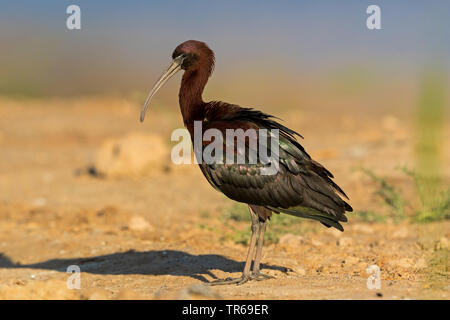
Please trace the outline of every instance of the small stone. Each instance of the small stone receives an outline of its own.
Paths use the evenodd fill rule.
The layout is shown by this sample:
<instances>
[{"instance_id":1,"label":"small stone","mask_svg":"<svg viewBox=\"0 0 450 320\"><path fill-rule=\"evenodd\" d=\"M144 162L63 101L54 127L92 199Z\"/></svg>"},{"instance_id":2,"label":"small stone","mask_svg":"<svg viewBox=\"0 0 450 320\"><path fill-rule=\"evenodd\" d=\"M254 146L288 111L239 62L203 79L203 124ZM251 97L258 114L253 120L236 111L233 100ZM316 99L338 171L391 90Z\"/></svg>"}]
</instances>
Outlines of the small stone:
<instances>
[{"instance_id":1,"label":"small stone","mask_svg":"<svg viewBox=\"0 0 450 320\"><path fill-rule=\"evenodd\" d=\"M322 246L323 244L322 242L316 239L312 239L311 241L312 245L317 246Z\"/></svg>"},{"instance_id":2,"label":"small stone","mask_svg":"<svg viewBox=\"0 0 450 320\"><path fill-rule=\"evenodd\" d=\"M355 224L352 229L354 230L352 231L359 232L368 234L372 234L374 231L372 227L366 224Z\"/></svg>"},{"instance_id":3,"label":"small stone","mask_svg":"<svg viewBox=\"0 0 450 320\"><path fill-rule=\"evenodd\" d=\"M353 239L349 237L343 237L339 239L338 239L336 243L339 247L340 246L344 247L349 246L353 244Z\"/></svg>"},{"instance_id":4,"label":"small stone","mask_svg":"<svg viewBox=\"0 0 450 320\"><path fill-rule=\"evenodd\" d=\"M304 268L300 267L294 267L293 270L296 274L303 276L306 275L306 270Z\"/></svg>"},{"instance_id":5,"label":"small stone","mask_svg":"<svg viewBox=\"0 0 450 320\"><path fill-rule=\"evenodd\" d=\"M302 236L290 234L285 234L279 238L279 244L288 245L294 246L297 245L304 243L304 239Z\"/></svg>"},{"instance_id":6,"label":"small stone","mask_svg":"<svg viewBox=\"0 0 450 320\"><path fill-rule=\"evenodd\" d=\"M167 144L161 136L137 133L131 133L119 139L110 139L104 142L97 152L94 165L89 171L89 173L103 177L130 177L146 175L152 175L158 172L163 172L168 158L170 154Z\"/></svg>"},{"instance_id":7,"label":"small stone","mask_svg":"<svg viewBox=\"0 0 450 320\"><path fill-rule=\"evenodd\" d=\"M392 234L393 238L399 239L403 239L407 237L409 233L407 227L401 227L401 228L397 230Z\"/></svg>"},{"instance_id":8,"label":"small stone","mask_svg":"<svg viewBox=\"0 0 450 320\"><path fill-rule=\"evenodd\" d=\"M47 199L42 197L37 198L33 199L32 204L37 207L44 206L47 204Z\"/></svg>"},{"instance_id":9,"label":"small stone","mask_svg":"<svg viewBox=\"0 0 450 320\"><path fill-rule=\"evenodd\" d=\"M357 264L359 262L359 258L353 256L349 256L343 261L345 261L345 265L351 266Z\"/></svg>"},{"instance_id":10,"label":"small stone","mask_svg":"<svg viewBox=\"0 0 450 320\"><path fill-rule=\"evenodd\" d=\"M154 230L153 226L151 226L149 222L144 218L140 216L133 216L130 220L130 221L128 226L130 230L137 231L150 231Z\"/></svg>"},{"instance_id":11,"label":"small stone","mask_svg":"<svg viewBox=\"0 0 450 320\"><path fill-rule=\"evenodd\" d=\"M403 259L394 260L389 263L391 265L395 267L404 268L404 269L408 269L413 267L413 263L412 259L406 258L401 258Z\"/></svg>"},{"instance_id":12,"label":"small stone","mask_svg":"<svg viewBox=\"0 0 450 320\"><path fill-rule=\"evenodd\" d=\"M17 280L13 280L12 283L15 285L22 286L26 284L26 281L15 279Z\"/></svg>"},{"instance_id":13,"label":"small stone","mask_svg":"<svg viewBox=\"0 0 450 320\"><path fill-rule=\"evenodd\" d=\"M420 258L416 263L414 267L417 269L423 269L427 267L427 263L425 259L424 258Z\"/></svg>"},{"instance_id":14,"label":"small stone","mask_svg":"<svg viewBox=\"0 0 450 320\"><path fill-rule=\"evenodd\" d=\"M448 238L444 237L443 237L438 241L436 242L435 246L435 250L442 250L449 249L450 246Z\"/></svg>"}]
</instances>

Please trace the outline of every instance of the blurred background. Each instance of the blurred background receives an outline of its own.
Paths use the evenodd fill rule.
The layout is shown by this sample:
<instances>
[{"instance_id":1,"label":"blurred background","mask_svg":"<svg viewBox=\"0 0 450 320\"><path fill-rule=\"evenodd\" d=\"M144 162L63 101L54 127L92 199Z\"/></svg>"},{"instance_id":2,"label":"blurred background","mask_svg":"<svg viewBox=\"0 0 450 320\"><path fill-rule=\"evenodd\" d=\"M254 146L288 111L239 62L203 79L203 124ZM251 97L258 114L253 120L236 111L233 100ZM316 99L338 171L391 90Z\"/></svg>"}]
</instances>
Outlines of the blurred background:
<instances>
[{"instance_id":1,"label":"blurred background","mask_svg":"<svg viewBox=\"0 0 450 320\"><path fill-rule=\"evenodd\" d=\"M216 53L216 67L204 93L204 101L220 100L262 110L285 119L284 123L306 137L301 142L310 154L334 173L338 184L346 191L354 208L344 238L314 224L284 217L273 217L268 234L267 264L289 266L303 276L302 291L292 289L287 298L372 297L365 287L365 268L374 262L381 267L383 280L392 282L384 297L448 297L449 266L448 262L450 202L450 128L449 123L450 1L374 1L352 0L344 1L107 1L0 1L0 249L0 284L5 286L1 297L41 297L84 298L88 296L56 291L49 279L65 279L59 270L79 258L106 260L105 264L87 266L87 286L107 298L124 298L116 283L134 283L136 292L146 298L176 297L180 284L191 281L192 274L205 272L197 265L211 265L220 272L240 272L238 262L250 235L247 208L234 203L212 190L195 166L174 166L170 161L171 131L182 126L177 94L181 75L176 76L156 95L145 123L138 123L140 108L153 83L170 62L172 51L181 42L191 39L205 41ZM81 30L66 29L67 7L73 3L81 7ZM366 8L373 3L381 7L381 30L368 30ZM30 288L26 281L38 268L54 273L38 273L38 286ZM220 263L201 254L218 252L234 258ZM162 274L161 269L179 265L180 255L191 264ZM146 283L127 277L129 273L146 274ZM163 279L172 288L163 294L157 289ZM309 289L322 282L324 290L312 296ZM255 291L251 298L271 298L270 294ZM225 297L240 298L238 291L223 291ZM182 251L169 253L163 262L157 259L168 249ZM127 250L141 250L144 255L120 254ZM343 273L355 275L343 287ZM339 285L323 277L337 274ZM11 277L26 284L9 283ZM281 272L277 277L289 284ZM177 275L178 283L170 275Z\"/></svg>"},{"instance_id":2,"label":"blurred background","mask_svg":"<svg viewBox=\"0 0 450 320\"><path fill-rule=\"evenodd\" d=\"M376 1L382 12L382 30L369 30L366 26L366 9L372 1L346 1L340 4L333 1L247 1L243 3L236 1L219 2L174 0L170 1L95 2L89 1L2 1L0 17L0 39L2 43L0 85L2 95L62 96L83 94L124 93L147 91L153 80L168 62L172 51L178 44L188 39L198 39L207 42L216 53L218 61L215 72L214 88L219 87L227 92L241 87L238 82L260 79L265 85L281 83L282 87L294 88L294 93L300 93L294 80L300 78L315 78L338 83L354 81L346 85L358 85L356 89L378 83L416 82L419 75L425 68L435 65L448 71L450 26L448 15L450 4L446 1ZM82 29L73 31L66 28L66 9L72 3L81 7ZM252 93L258 96L263 95L264 89Z\"/></svg>"}]
</instances>

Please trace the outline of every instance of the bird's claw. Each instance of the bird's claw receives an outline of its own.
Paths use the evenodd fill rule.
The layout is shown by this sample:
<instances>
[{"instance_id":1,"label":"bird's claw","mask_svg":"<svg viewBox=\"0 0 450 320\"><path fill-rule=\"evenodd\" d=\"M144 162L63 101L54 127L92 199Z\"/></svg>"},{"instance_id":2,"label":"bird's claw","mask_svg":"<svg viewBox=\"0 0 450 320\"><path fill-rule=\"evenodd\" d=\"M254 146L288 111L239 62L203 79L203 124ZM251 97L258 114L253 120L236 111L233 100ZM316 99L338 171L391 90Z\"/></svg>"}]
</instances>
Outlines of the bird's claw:
<instances>
[{"instance_id":1,"label":"bird's claw","mask_svg":"<svg viewBox=\"0 0 450 320\"><path fill-rule=\"evenodd\" d=\"M233 278L229 277L224 279L220 279L207 283L207 284L211 286L220 285L225 285L232 284L241 285L247 282L251 279L251 277L247 275L242 275L242 276L237 278Z\"/></svg>"},{"instance_id":2,"label":"bird's claw","mask_svg":"<svg viewBox=\"0 0 450 320\"><path fill-rule=\"evenodd\" d=\"M250 275L250 279L260 281L270 279L274 279L275 277L273 276L264 274L259 271L258 272L254 272Z\"/></svg>"},{"instance_id":3,"label":"bird's claw","mask_svg":"<svg viewBox=\"0 0 450 320\"><path fill-rule=\"evenodd\" d=\"M272 279L276 278L272 276L264 274L259 271L257 272L253 272L252 274L248 275L241 275L243 276L237 278L233 278L229 277L224 279L219 279L208 283L206 284L212 286L219 285L227 285L232 284L241 285L251 280L261 281L263 280Z\"/></svg>"}]
</instances>

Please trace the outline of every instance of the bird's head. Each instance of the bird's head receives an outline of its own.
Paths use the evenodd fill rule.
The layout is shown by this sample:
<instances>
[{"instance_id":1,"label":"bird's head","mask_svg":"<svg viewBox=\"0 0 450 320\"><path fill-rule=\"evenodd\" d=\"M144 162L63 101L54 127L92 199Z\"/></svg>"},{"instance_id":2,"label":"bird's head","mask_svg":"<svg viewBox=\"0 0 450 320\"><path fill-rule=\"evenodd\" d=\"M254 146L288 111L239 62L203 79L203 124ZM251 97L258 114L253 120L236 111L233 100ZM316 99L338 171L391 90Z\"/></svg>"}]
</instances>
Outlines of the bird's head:
<instances>
[{"instance_id":1,"label":"bird's head","mask_svg":"<svg viewBox=\"0 0 450 320\"><path fill-rule=\"evenodd\" d=\"M178 58L181 59L181 69L188 71L192 71L197 69L203 66L209 66L212 70L214 63L214 54L212 50L203 42L195 40L189 40L178 45L175 49L172 54L172 58L174 61Z\"/></svg>"},{"instance_id":2,"label":"bird's head","mask_svg":"<svg viewBox=\"0 0 450 320\"><path fill-rule=\"evenodd\" d=\"M155 93L174 75L181 70L191 73L200 73L209 77L214 67L214 52L203 42L195 40L189 40L182 43L176 47L172 54L172 62L153 87L148 96L141 111L140 120L143 121L150 102Z\"/></svg>"}]
</instances>

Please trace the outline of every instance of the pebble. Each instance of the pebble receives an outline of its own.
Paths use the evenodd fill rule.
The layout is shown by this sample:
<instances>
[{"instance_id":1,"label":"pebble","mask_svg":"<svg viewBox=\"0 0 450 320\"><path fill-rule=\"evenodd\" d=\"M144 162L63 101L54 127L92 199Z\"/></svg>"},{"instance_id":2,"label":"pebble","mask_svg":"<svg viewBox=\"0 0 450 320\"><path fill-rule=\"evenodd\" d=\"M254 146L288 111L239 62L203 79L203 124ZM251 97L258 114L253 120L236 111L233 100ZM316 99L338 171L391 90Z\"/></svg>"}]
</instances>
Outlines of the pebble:
<instances>
[{"instance_id":1,"label":"pebble","mask_svg":"<svg viewBox=\"0 0 450 320\"><path fill-rule=\"evenodd\" d=\"M368 225L364 224L355 224L352 228L353 231L358 232L369 234L372 234L374 231L372 227Z\"/></svg>"},{"instance_id":2,"label":"pebble","mask_svg":"<svg viewBox=\"0 0 450 320\"><path fill-rule=\"evenodd\" d=\"M392 234L393 238L399 239L403 239L407 237L409 233L407 228L405 227L401 227Z\"/></svg>"},{"instance_id":3,"label":"pebble","mask_svg":"<svg viewBox=\"0 0 450 320\"><path fill-rule=\"evenodd\" d=\"M450 245L448 238L444 237L443 237L438 241L436 242L435 246L435 250L442 250L449 249Z\"/></svg>"},{"instance_id":4,"label":"pebble","mask_svg":"<svg viewBox=\"0 0 450 320\"><path fill-rule=\"evenodd\" d=\"M345 247L346 246L351 246L353 243L353 239L349 237L343 237L339 239L338 239L336 243L339 246Z\"/></svg>"},{"instance_id":5,"label":"pebble","mask_svg":"<svg viewBox=\"0 0 450 320\"><path fill-rule=\"evenodd\" d=\"M389 264L395 267L399 267L401 268L408 269L413 267L413 260L408 258L403 258L401 259L389 261L391 262Z\"/></svg>"},{"instance_id":6,"label":"pebble","mask_svg":"<svg viewBox=\"0 0 450 320\"><path fill-rule=\"evenodd\" d=\"M414 267L417 269L423 269L427 267L428 266L426 260L423 258L419 258Z\"/></svg>"},{"instance_id":7,"label":"pebble","mask_svg":"<svg viewBox=\"0 0 450 320\"><path fill-rule=\"evenodd\" d=\"M140 216L133 216L130 220L129 224L128 226L130 230L137 231L153 231L154 229L146 219Z\"/></svg>"},{"instance_id":8,"label":"pebble","mask_svg":"<svg viewBox=\"0 0 450 320\"><path fill-rule=\"evenodd\" d=\"M285 234L279 238L279 244L288 245L294 245L292 246L298 245L304 243L304 239L302 236L290 234Z\"/></svg>"},{"instance_id":9,"label":"pebble","mask_svg":"<svg viewBox=\"0 0 450 320\"><path fill-rule=\"evenodd\" d=\"M300 267L294 267L293 270L296 274L303 276L306 275L306 270L304 268Z\"/></svg>"}]
</instances>

